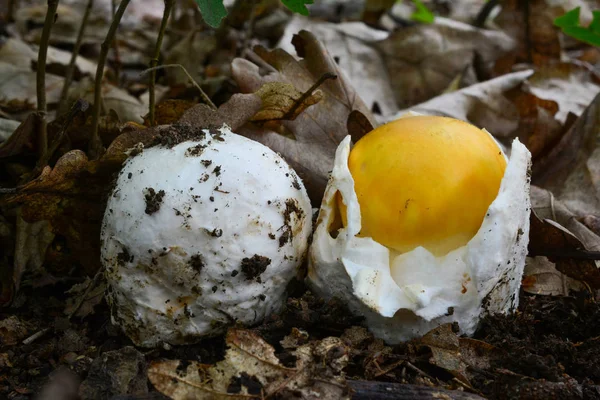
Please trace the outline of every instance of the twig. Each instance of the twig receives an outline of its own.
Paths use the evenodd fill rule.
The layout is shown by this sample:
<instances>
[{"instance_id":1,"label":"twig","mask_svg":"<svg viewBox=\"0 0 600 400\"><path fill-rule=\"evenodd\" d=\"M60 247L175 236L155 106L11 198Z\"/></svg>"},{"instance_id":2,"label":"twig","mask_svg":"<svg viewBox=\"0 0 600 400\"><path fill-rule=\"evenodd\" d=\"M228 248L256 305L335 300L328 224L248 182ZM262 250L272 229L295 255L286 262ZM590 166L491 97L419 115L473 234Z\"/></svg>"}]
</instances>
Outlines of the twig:
<instances>
[{"instance_id":1,"label":"twig","mask_svg":"<svg viewBox=\"0 0 600 400\"><path fill-rule=\"evenodd\" d=\"M160 27L156 44L154 56L150 61L150 68L156 67L158 63L164 35L171 12L175 2L174 0L165 0L165 7ZM150 71L149 88L149 120L152 127L155 123L155 92L156 70Z\"/></svg>"},{"instance_id":2,"label":"twig","mask_svg":"<svg viewBox=\"0 0 600 400\"><path fill-rule=\"evenodd\" d=\"M22 343L26 345L33 343L34 341L38 339L50 330L50 328L45 328L37 332L31 336L23 340Z\"/></svg>"},{"instance_id":3,"label":"twig","mask_svg":"<svg viewBox=\"0 0 600 400\"><path fill-rule=\"evenodd\" d=\"M99 127L99 120L101 105L101 96L102 82L106 60L110 46L114 38L121 19L130 1L131 0L122 0L114 16L110 27L106 37L101 46L101 50L98 63L95 80L93 112L92 127L92 134L89 149L90 157L93 159L98 159L101 153L103 145L98 133Z\"/></svg>"},{"instance_id":4,"label":"twig","mask_svg":"<svg viewBox=\"0 0 600 400\"><path fill-rule=\"evenodd\" d=\"M87 6L79 30L77 39L74 46L71 59L65 74L64 85L60 97L58 108L58 115L59 115L65 112L69 88L71 84L76 64L77 59L83 40L85 29L93 6L94 0L88 0Z\"/></svg>"},{"instance_id":5,"label":"twig","mask_svg":"<svg viewBox=\"0 0 600 400\"><path fill-rule=\"evenodd\" d=\"M13 22L14 20L14 11L17 0L8 0L7 11L7 16L6 21L9 22Z\"/></svg>"},{"instance_id":6,"label":"twig","mask_svg":"<svg viewBox=\"0 0 600 400\"><path fill-rule=\"evenodd\" d=\"M302 95L286 113L282 118L283 120L289 119L293 116L295 112L302 104L305 100L313 94L313 92L327 80L332 79L337 79L337 75L330 72L326 72L319 78L315 84L314 84L305 92Z\"/></svg>"},{"instance_id":7,"label":"twig","mask_svg":"<svg viewBox=\"0 0 600 400\"><path fill-rule=\"evenodd\" d=\"M47 125L46 116L47 108L46 95L45 74L47 54L51 30L55 20L57 7L58 7L58 0L48 0L47 4L48 6L40 43L38 56L36 82L38 111L41 117L40 126L39 144L40 148L40 155L44 157L47 150Z\"/></svg>"},{"instance_id":8,"label":"twig","mask_svg":"<svg viewBox=\"0 0 600 400\"><path fill-rule=\"evenodd\" d=\"M121 71L121 62L119 49L118 44L118 40L116 40L117 36L117 32L115 32L115 40L113 40L114 48L114 66L117 83L120 83ZM114 16L116 12L116 8L117 0L111 0L111 16L115 17ZM118 32L118 27L117 30Z\"/></svg>"},{"instance_id":9,"label":"twig","mask_svg":"<svg viewBox=\"0 0 600 400\"><path fill-rule=\"evenodd\" d=\"M143 75L150 72L165 68L170 68L177 67L181 68L188 78L192 83L199 91L202 98L209 106L215 110L218 108L216 106L209 97L203 90L197 82L196 82L183 65L179 64L167 64L165 65L158 66L151 68L147 69L141 72L140 75Z\"/></svg>"},{"instance_id":10,"label":"twig","mask_svg":"<svg viewBox=\"0 0 600 400\"><path fill-rule=\"evenodd\" d=\"M477 15L473 23L474 27L483 28L485 24L491 13L498 4L498 0L488 0L483 6Z\"/></svg>"}]
</instances>

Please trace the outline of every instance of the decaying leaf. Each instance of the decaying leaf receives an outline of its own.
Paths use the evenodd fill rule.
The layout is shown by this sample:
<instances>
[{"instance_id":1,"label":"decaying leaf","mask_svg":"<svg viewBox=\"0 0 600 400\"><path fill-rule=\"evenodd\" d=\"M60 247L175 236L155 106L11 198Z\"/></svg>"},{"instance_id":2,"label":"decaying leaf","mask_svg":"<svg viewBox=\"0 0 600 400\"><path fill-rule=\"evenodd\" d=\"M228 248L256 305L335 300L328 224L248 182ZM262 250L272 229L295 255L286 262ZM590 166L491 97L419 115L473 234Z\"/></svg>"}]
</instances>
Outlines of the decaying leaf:
<instances>
[{"instance_id":1,"label":"decaying leaf","mask_svg":"<svg viewBox=\"0 0 600 400\"><path fill-rule=\"evenodd\" d=\"M0 60L0 105L11 110L30 110L34 109L37 103L36 82L36 73L29 68L18 67ZM48 104L54 104L59 101L64 79L58 76L50 74L46 74L46 79L45 83L46 91L46 96Z\"/></svg>"},{"instance_id":2,"label":"decaying leaf","mask_svg":"<svg viewBox=\"0 0 600 400\"><path fill-rule=\"evenodd\" d=\"M465 338L459 338L452 328L452 324L444 324L432 330L416 341L421 346L427 346L431 352L430 363L446 370L462 383L470 386L469 380L470 376L469 367L472 366L479 368L489 368L491 359L494 357L495 348L491 345L481 341Z\"/></svg>"},{"instance_id":3,"label":"decaying leaf","mask_svg":"<svg viewBox=\"0 0 600 400\"><path fill-rule=\"evenodd\" d=\"M568 130L545 156L537 160L533 167L533 183L550 191L577 217L583 218L587 215L600 215L600 149L598 145L598 138L600 134L600 95L597 95L587 109L572 127Z\"/></svg>"},{"instance_id":4,"label":"decaying leaf","mask_svg":"<svg viewBox=\"0 0 600 400\"><path fill-rule=\"evenodd\" d=\"M15 290L16 292L20 285L22 275L27 270L35 274L40 274L45 260L46 250L54 238L51 226L47 220L39 219L31 223L26 222L22 216L22 212L25 213L24 209L19 209L17 217L15 250L13 275L12 277Z\"/></svg>"},{"instance_id":5,"label":"decaying leaf","mask_svg":"<svg viewBox=\"0 0 600 400\"><path fill-rule=\"evenodd\" d=\"M169 127L129 131L116 138L101 159L90 162L81 150L73 150L63 155L53 167L46 166L39 177L19 188L17 193L0 200L7 204L23 204L22 209L23 219L31 223L39 221L48 221L52 231L65 237L72 251L77 257L88 273L94 273L100 266L100 226L104 211L106 196L110 189L111 182L127 156L126 151L139 143L149 143L158 135Z\"/></svg>"},{"instance_id":6,"label":"decaying leaf","mask_svg":"<svg viewBox=\"0 0 600 400\"><path fill-rule=\"evenodd\" d=\"M286 119L293 120L305 110L309 107L319 102L323 97L322 91L316 91L303 99L303 93L297 90L292 84L276 82L270 82L263 85L255 94L261 98L262 102L262 107L250 120L254 122L263 122Z\"/></svg>"},{"instance_id":7,"label":"decaying leaf","mask_svg":"<svg viewBox=\"0 0 600 400\"><path fill-rule=\"evenodd\" d=\"M528 257L524 272L524 277L522 283L522 287L525 292L538 295L563 296L568 296L571 291L576 291L585 290L584 285L560 272L556 268L555 264L549 261L547 257Z\"/></svg>"},{"instance_id":8,"label":"decaying leaf","mask_svg":"<svg viewBox=\"0 0 600 400\"><path fill-rule=\"evenodd\" d=\"M600 269L598 265L598 261L594 261L594 257L585 257L585 250L596 252L600 250L600 238L577 219L571 210L553 196L551 192L532 185L531 192L532 211L529 253L536 256L547 256L549 260L555 263L557 270L572 278L585 283L591 287L596 289L600 288Z\"/></svg>"},{"instance_id":9,"label":"decaying leaf","mask_svg":"<svg viewBox=\"0 0 600 400\"><path fill-rule=\"evenodd\" d=\"M510 137L517 130L519 122L519 114L514 104L502 94L512 89L517 88L534 72L529 70L504 75L500 77L464 88L460 90L438 96L428 101L403 110L388 120L393 120L410 111L431 115L442 115L468 121L489 131L497 137Z\"/></svg>"},{"instance_id":10,"label":"decaying leaf","mask_svg":"<svg viewBox=\"0 0 600 400\"><path fill-rule=\"evenodd\" d=\"M13 315L6 318L0 321L0 346L12 346L17 344L26 337L31 328L30 324L24 321Z\"/></svg>"},{"instance_id":11,"label":"decaying leaf","mask_svg":"<svg viewBox=\"0 0 600 400\"><path fill-rule=\"evenodd\" d=\"M88 277L86 277L85 281L74 285L65 293L70 295L66 302L66 306L64 312L67 315L82 318L86 317L94 312L94 307L98 305L103 299L106 288L106 283L103 279L99 282Z\"/></svg>"},{"instance_id":12,"label":"decaying leaf","mask_svg":"<svg viewBox=\"0 0 600 400\"><path fill-rule=\"evenodd\" d=\"M542 65L550 61L560 59L561 49L559 37L560 30L553 25L554 18L558 16L557 10L548 5L546 0L536 0L525 2L517 0L503 1L501 13L494 19L495 23L517 43L517 47L514 52L506 56L499 64L499 69L506 73L515 63L528 62L538 65Z\"/></svg>"},{"instance_id":13,"label":"decaying leaf","mask_svg":"<svg viewBox=\"0 0 600 400\"><path fill-rule=\"evenodd\" d=\"M297 359L295 367L287 367L281 364L275 354L275 350L259 336L251 331L231 328L227 333L226 342L228 348L224 360L212 366L193 362L185 362L176 360L158 361L151 364L148 370L148 377L157 390L175 400L184 399L262 399L276 396L280 398L325 399L349 399L349 391L342 371L348 361L347 349L341 339L332 337L300 346L294 353Z\"/></svg>"},{"instance_id":14,"label":"decaying leaf","mask_svg":"<svg viewBox=\"0 0 600 400\"><path fill-rule=\"evenodd\" d=\"M457 75L473 62L477 53L480 63L489 67L496 59L512 50L515 45L512 39L502 32L478 29L470 25L437 17L434 24L424 24L398 30L377 44L385 62L398 105L404 108L429 100L445 90Z\"/></svg>"},{"instance_id":15,"label":"decaying leaf","mask_svg":"<svg viewBox=\"0 0 600 400\"><path fill-rule=\"evenodd\" d=\"M319 88L323 94L323 99L316 105L309 108L293 121L283 121L282 125L294 135L295 140L254 124L247 124L237 132L266 145L283 156L298 173L304 182L314 206L320 204L329 173L332 167L335 150L340 141L348 134L346 127L348 116L353 110L358 110L372 122L371 114L348 81L340 72L335 62L325 48L311 32L302 31L292 39L298 55L304 58L299 61L286 52L280 49L269 51L261 47L255 48L256 53L275 70L265 75L260 74L258 66L243 59L235 59L232 64L232 73L242 91L246 93L256 92L261 86L268 82L284 82L293 84L299 91L305 92L325 74L335 73L338 79L325 81Z\"/></svg>"},{"instance_id":16,"label":"decaying leaf","mask_svg":"<svg viewBox=\"0 0 600 400\"><path fill-rule=\"evenodd\" d=\"M352 83L352 87L358 92L368 108L375 114L386 116L395 113L398 109L388 74L381 56L374 44L388 37L389 33L385 31L374 29L363 23L355 22L330 23L295 15L288 24L278 46L290 54L294 54L294 48L292 42L293 36L302 29L308 30L321 41L335 61L339 68Z\"/></svg>"}]
</instances>

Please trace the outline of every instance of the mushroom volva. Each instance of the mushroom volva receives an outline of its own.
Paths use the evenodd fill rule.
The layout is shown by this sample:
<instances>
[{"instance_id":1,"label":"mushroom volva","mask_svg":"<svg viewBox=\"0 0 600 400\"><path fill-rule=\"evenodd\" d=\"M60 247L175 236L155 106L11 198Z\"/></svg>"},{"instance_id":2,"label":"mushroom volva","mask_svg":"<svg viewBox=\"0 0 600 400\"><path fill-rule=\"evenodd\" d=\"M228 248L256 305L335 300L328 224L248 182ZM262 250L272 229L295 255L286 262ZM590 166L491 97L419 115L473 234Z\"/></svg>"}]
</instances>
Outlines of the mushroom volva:
<instances>
[{"instance_id":1,"label":"mushroom volva","mask_svg":"<svg viewBox=\"0 0 600 400\"><path fill-rule=\"evenodd\" d=\"M283 305L287 285L298 273L298 269L305 257L312 228L312 210L305 187L296 172L277 154L266 146L231 132L226 126L219 130L200 130L186 125L180 128L190 139L147 148L129 158L120 172L106 208L101 233L101 254L109 286L107 295L113 321L139 346L152 347L161 344L183 344L196 342L202 337L220 333L233 323L256 324Z\"/></svg>"},{"instance_id":2,"label":"mushroom volva","mask_svg":"<svg viewBox=\"0 0 600 400\"><path fill-rule=\"evenodd\" d=\"M513 311L518 305L518 295L527 251L530 207L529 192L530 152L515 138L508 157L489 132L454 118L411 114L376 128L362 137L352 148L349 135L337 148L334 166L323 198L309 255L309 270L307 280L312 289L324 297L340 297L355 312L365 317L367 325L375 334L392 344L422 335L444 322L458 322L461 333L472 335L482 314Z\"/></svg>"}]
</instances>

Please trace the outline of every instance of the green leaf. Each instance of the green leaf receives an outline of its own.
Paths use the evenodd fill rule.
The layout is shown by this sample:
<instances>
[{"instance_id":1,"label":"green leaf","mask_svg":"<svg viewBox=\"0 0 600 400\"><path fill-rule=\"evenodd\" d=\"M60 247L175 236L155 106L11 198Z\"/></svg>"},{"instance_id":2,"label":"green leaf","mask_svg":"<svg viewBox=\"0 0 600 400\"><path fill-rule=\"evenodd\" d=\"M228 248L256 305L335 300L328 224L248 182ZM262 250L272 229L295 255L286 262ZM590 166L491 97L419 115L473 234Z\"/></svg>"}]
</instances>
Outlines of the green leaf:
<instances>
[{"instance_id":1,"label":"green leaf","mask_svg":"<svg viewBox=\"0 0 600 400\"><path fill-rule=\"evenodd\" d=\"M571 27L567 27L563 28L563 32L568 35L580 41L596 46L600 46L600 35L594 33L590 30L586 28L577 26L573 26Z\"/></svg>"},{"instance_id":2,"label":"green leaf","mask_svg":"<svg viewBox=\"0 0 600 400\"><path fill-rule=\"evenodd\" d=\"M588 28L590 31L597 35L600 35L600 11L593 11L593 19L591 23Z\"/></svg>"},{"instance_id":3,"label":"green leaf","mask_svg":"<svg viewBox=\"0 0 600 400\"><path fill-rule=\"evenodd\" d=\"M411 16L413 20L424 23L430 23L434 22L434 14L419 0L412 0L417 9Z\"/></svg>"},{"instance_id":4,"label":"green leaf","mask_svg":"<svg viewBox=\"0 0 600 400\"><path fill-rule=\"evenodd\" d=\"M286 7L294 12L307 16L309 15L308 9L306 8L306 4L313 4L314 0L281 0L282 2Z\"/></svg>"},{"instance_id":5,"label":"green leaf","mask_svg":"<svg viewBox=\"0 0 600 400\"><path fill-rule=\"evenodd\" d=\"M580 7L578 7L557 18L554 21L554 25L561 28L570 27L579 25Z\"/></svg>"},{"instance_id":6,"label":"green leaf","mask_svg":"<svg viewBox=\"0 0 600 400\"><path fill-rule=\"evenodd\" d=\"M223 0L195 0L200 10L202 16L206 23L213 28L217 28L220 24L223 18L227 15L227 11L223 3Z\"/></svg>"},{"instance_id":7,"label":"green leaf","mask_svg":"<svg viewBox=\"0 0 600 400\"><path fill-rule=\"evenodd\" d=\"M561 28L562 32L582 42L596 46L600 46L600 11L593 11L593 19L590 25L586 27L581 26L579 20L580 8L578 7L559 17L554 20L554 25Z\"/></svg>"}]
</instances>

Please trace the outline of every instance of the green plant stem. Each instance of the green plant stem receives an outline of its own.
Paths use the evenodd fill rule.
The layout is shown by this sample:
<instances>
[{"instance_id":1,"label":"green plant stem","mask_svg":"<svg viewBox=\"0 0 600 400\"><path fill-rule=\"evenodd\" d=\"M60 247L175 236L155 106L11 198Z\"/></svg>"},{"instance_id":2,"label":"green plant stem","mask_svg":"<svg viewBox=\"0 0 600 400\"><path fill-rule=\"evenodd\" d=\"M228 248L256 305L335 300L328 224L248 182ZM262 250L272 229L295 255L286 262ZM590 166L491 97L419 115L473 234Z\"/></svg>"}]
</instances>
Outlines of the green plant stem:
<instances>
[{"instance_id":1,"label":"green plant stem","mask_svg":"<svg viewBox=\"0 0 600 400\"><path fill-rule=\"evenodd\" d=\"M61 94L58 109L58 115L63 114L66 110L67 105L68 91L72 81L77 59L83 40L85 29L93 6L94 0L88 0L87 5L74 47L71 59L66 71L65 76L64 83Z\"/></svg>"},{"instance_id":2,"label":"green plant stem","mask_svg":"<svg viewBox=\"0 0 600 400\"><path fill-rule=\"evenodd\" d=\"M89 149L90 158L95 159L99 158L103 149L103 145L98 133L99 129L99 121L101 105L101 99L102 83L105 65L111 44L115 37L117 29L130 0L122 0L114 16L106 37L101 46L101 51L99 57L95 80L92 125L92 132Z\"/></svg>"},{"instance_id":3,"label":"green plant stem","mask_svg":"<svg viewBox=\"0 0 600 400\"><path fill-rule=\"evenodd\" d=\"M175 0L165 0L165 7L159 31L155 49L154 56L150 61L150 69L155 68L158 64L164 35L172 9L175 3ZM155 96L155 92L156 70L154 69L150 72L149 87L149 119L151 127L155 125L155 104L156 100Z\"/></svg>"},{"instance_id":4,"label":"green plant stem","mask_svg":"<svg viewBox=\"0 0 600 400\"><path fill-rule=\"evenodd\" d=\"M36 82L37 96L37 109L41 118L39 136L39 149L40 155L43 159L47 151L48 142L47 135L47 125L46 116L47 110L45 76L47 53L51 30L56 16L56 12L58 5L58 0L48 0L48 8L42 33L38 55Z\"/></svg>"}]
</instances>

